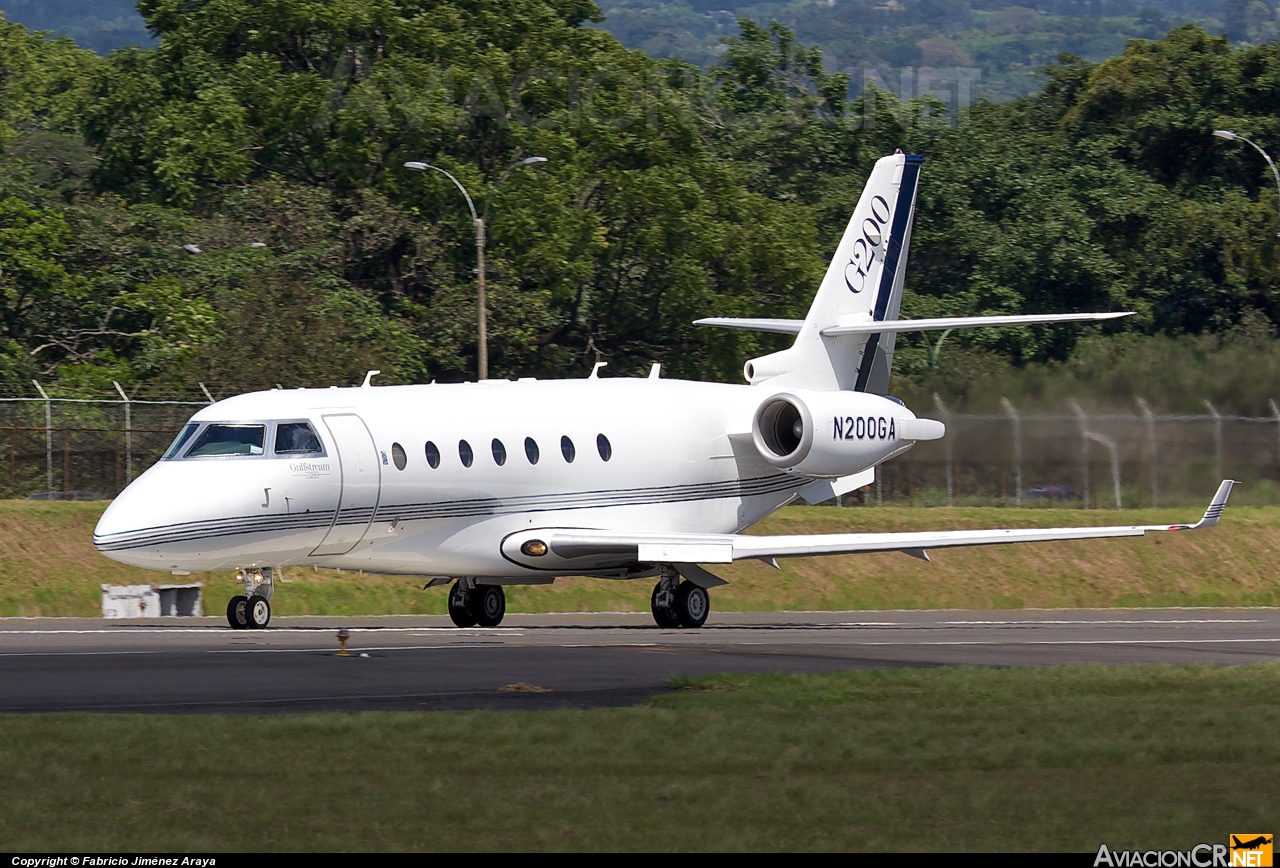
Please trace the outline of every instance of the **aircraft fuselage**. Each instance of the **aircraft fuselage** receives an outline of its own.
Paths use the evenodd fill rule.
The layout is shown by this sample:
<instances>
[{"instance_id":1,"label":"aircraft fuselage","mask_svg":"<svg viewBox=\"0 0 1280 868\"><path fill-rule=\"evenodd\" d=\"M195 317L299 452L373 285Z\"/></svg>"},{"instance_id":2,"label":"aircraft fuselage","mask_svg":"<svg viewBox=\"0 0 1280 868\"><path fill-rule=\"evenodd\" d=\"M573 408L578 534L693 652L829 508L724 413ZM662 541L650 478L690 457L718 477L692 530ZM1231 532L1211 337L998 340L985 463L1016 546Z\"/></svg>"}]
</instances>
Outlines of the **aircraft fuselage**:
<instances>
[{"instance_id":1,"label":"aircraft fuselage","mask_svg":"<svg viewBox=\"0 0 1280 868\"><path fill-rule=\"evenodd\" d=\"M612 378L272 391L247 394L213 404L193 416L194 433L173 456L160 461L130 485L107 509L94 536L99 550L116 560L153 569L188 572L255 566L307 565L393 574L484 578L508 583L545 580L547 574L503 555L500 542L511 533L544 526L686 533L732 533L748 526L788 502L815 477L779 469L764 460L751 437L753 413L777 389L675 380ZM853 462L850 473L871 466L910 445L890 438L887 420L912 414L877 394L843 393L847 416L814 422L820 436L838 436ZM210 424L261 428L261 446L250 453L185 458ZM280 426L304 424L313 429L321 447L313 452L276 452ZM631 577L636 567L602 561L591 574ZM845 419L863 419L863 436L844 438Z\"/></svg>"}]
</instances>

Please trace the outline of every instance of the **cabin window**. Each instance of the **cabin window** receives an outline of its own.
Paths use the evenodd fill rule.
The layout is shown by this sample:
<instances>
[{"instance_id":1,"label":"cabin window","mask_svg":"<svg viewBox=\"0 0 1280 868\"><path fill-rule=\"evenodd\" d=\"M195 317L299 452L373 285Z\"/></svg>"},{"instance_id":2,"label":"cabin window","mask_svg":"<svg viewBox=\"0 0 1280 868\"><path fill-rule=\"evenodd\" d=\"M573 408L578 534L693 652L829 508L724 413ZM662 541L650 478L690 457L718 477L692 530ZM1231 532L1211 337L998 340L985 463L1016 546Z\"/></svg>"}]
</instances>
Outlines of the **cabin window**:
<instances>
[{"instance_id":1,"label":"cabin window","mask_svg":"<svg viewBox=\"0 0 1280 868\"><path fill-rule=\"evenodd\" d=\"M471 445L465 440L459 441L459 456L463 466L469 468L472 464L474 459L474 455Z\"/></svg>"},{"instance_id":2,"label":"cabin window","mask_svg":"<svg viewBox=\"0 0 1280 868\"><path fill-rule=\"evenodd\" d=\"M441 454L438 448L434 442L428 441L425 445L425 455L428 465L433 469L438 468L441 460Z\"/></svg>"},{"instance_id":3,"label":"cabin window","mask_svg":"<svg viewBox=\"0 0 1280 868\"><path fill-rule=\"evenodd\" d=\"M200 435L187 453L186 458L262 455L264 450L265 425L258 425L213 424L208 426Z\"/></svg>"},{"instance_id":4,"label":"cabin window","mask_svg":"<svg viewBox=\"0 0 1280 868\"><path fill-rule=\"evenodd\" d=\"M180 432L164 455L165 460L171 458L177 455L194 434L199 427L199 423L188 423Z\"/></svg>"},{"instance_id":5,"label":"cabin window","mask_svg":"<svg viewBox=\"0 0 1280 868\"><path fill-rule=\"evenodd\" d=\"M602 433L597 436L596 442L599 454L602 460L606 462L610 460L612 453L611 443L605 435Z\"/></svg>"},{"instance_id":6,"label":"cabin window","mask_svg":"<svg viewBox=\"0 0 1280 868\"><path fill-rule=\"evenodd\" d=\"M560 441L562 454L567 463L573 463L576 453L574 445L571 439L567 436L562 436Z\"/></svg>"},{"instance_id":7,"label":"cabin window","mask_svg":"<svg viewBox=\"0 0 1280 868\"><path fill-rule=\"evenodd\" d=\"M397 469L403 471L407 464L407 456L405 451L399 442L392 444L392 460Z\"/></svg>"},{"instance_id":8,"label":"cabin window","mask_svg":"<svg viewBox=\"0 0 1280 868\"><path fill-rule=\"evenodd\" d=\"M526 437L524 441L524 447L527 458L531 465L535 465L539 462L540 454L539 447L534 439L530 437Z\"/></svg>"},{"instance_id":9,"label":"cabin window","mask_svg":"<svg viewBox=\"0 0 1280 868\"><path fill-rule=\"evenodd\" d=\"M495 462L498 466L504 465L507 458L506 450L504 445L500 440L495 438L491 443L492 454Z\"/></svg>"},{"instance_id":10,"label":"cabin window","mask_svg":"<svg viewBox=\"0 0 1280 868\"><path fill-rule=\"evenodd\" d=\"M276 433L274 443L274 452L278 455L315 454L324 452L323 447L313 428L308 423L279 423L276 428Z\"/></svg>"}]
</instances>

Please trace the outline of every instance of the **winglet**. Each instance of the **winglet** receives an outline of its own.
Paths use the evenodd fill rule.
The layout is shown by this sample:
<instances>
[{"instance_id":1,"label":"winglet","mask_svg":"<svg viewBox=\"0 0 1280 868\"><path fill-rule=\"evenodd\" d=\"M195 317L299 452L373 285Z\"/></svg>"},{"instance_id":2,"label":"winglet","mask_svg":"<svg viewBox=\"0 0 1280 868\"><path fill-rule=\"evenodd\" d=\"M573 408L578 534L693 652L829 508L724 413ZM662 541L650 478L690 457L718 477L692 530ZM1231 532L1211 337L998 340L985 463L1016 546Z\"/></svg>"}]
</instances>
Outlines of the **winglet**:
<instances>
[{"instance_id":1,"label":"winglet","mask_svg":"<svg viewBox=\"0 0 1280 868\"><path fill-rule=\"evenodd\" d=\"M1238 481L1228 479L1223 480L1200 521L1194 525L1180 525L1170 526L1168 530L1193 530L1217 525L1225 509L1232 488Z\"/></svg>"}]
</instances>

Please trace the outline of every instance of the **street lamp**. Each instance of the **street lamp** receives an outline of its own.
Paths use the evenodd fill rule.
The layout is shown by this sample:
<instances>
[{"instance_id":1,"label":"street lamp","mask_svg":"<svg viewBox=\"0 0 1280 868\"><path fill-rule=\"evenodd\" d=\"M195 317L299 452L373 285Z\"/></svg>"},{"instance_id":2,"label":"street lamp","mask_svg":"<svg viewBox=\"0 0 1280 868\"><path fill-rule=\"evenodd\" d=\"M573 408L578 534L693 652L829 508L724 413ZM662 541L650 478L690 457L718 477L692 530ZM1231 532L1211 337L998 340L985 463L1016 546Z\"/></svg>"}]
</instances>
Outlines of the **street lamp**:
<instances>
[{"instance_id":1,"label":"street lamp","mask_svg":"<svg viewBox=\"0 0 1280 868\"><path fill-rule=\"evenodd\" d=\"M1238 139L1244 141L1255 149L1263 156L1275 177L1277 185L1278 196L1280 196L1280 171L1265 150L1246 137L1230 130L1214 130L1213 135L1219 138L1229 141L1233 141ZM1280 199L1278 199L1278 208L1280 208ZM1280 236L1280 232L1277 232L1277 236Z\"/></svg>"},{"instance_id":2,"label":"street lamp","mask_svg":"<svg viewBox=\"0 0 1280 868\"><path fill-rule=\"evenodd\" d=\"M486 380L488 376L487 329L487 307L485 261L485 226L493 192L516 168L547 162L548 158L540 156L529 156L514 162L509 166L488 193L482 213L478 216L472 199L465 188L454 175L442 168L420 161L404 162L404 168L422 172L432 170L440 172L449 178L463 194L472 217L476 235L476 249L478 284L477 313L478 337L478 380Z\"/></svg>"}]
</instances>

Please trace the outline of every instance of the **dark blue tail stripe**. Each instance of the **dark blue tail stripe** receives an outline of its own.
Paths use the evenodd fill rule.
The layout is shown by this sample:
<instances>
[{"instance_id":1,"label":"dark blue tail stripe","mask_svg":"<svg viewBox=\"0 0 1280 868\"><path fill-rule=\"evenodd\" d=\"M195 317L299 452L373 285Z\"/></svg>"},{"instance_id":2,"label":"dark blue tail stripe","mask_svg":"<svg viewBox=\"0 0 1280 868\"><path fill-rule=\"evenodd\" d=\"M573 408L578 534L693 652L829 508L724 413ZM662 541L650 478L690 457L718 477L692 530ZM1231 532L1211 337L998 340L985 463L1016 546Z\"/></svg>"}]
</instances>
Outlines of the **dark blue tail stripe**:
<instances>
[{"instance_id":1,"label":"dark blue tail stripe","mask_svg":"<svg viewBox=\"0 0 1280 868\"><path fill-rule=\"evenodd\" d=\"M894 282L902 252L921 165L925 158L920 155L906 155L900 187L873 313L874 321L884 321L891 298ZM877 351L880 333L869 335L863 353L855 386L856 391L866 391Z\"/></svg>"}]
</instances>

